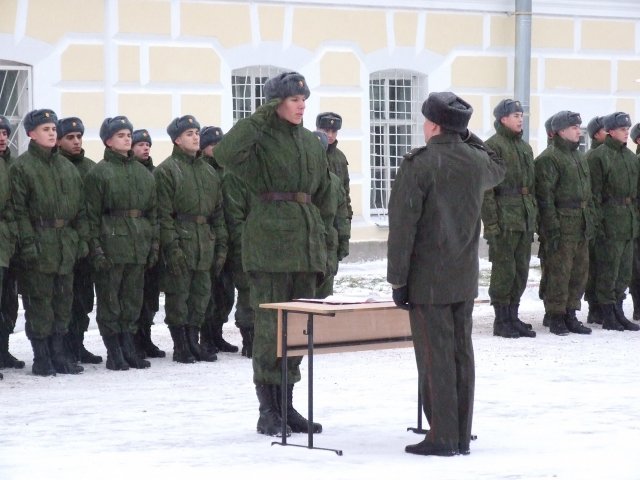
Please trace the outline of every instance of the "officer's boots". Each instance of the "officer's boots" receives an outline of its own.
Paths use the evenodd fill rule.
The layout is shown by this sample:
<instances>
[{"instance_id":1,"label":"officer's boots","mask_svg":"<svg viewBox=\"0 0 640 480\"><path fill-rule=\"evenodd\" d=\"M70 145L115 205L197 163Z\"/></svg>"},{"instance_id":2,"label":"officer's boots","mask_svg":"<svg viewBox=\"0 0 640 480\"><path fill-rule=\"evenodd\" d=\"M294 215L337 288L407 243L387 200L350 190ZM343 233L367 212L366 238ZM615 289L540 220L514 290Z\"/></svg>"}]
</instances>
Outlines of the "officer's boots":
<instances>
[{"instance_id":1,"label":"officer's boots","mask_svg":"<svg viewBox=\"0 0 640 480\"><path fill-rule=\"evenodd\" d=\"M508 338L519 338L520 335L513 325L510 316L510 305L502 305L494 304L495 317L493 327L493 335Z\"/></svg>"},{"instance_id":2,"label":"officer's boots","mask_svg":"<svg viewBox=\"0 0 640 480\"><path fill-rule=\"evenodd\" d=\"M73 361L70 358L65 347L64 339L64 335L55 333L50 338L50 344L51 360L55 369L56 373L67 374L78 374L84 371L84 368Z\"/></svg>"},{"instance_id":3,"label":"officer's boots","mask_svg":"<svg viewBox=\"0 0 640 480\"><path fill-rule=\"evenodd\" d=\"M193 356L197 361L201 361L212 362L217 360L217 355L208 351L200 346L199 341L199 327L191 325L186 325L186 332L187 342L188 348Z\"/></svg>"},{"instance_id":4,"label":"officer's boots","mask_svg":"<svg viewBox=\"0 0 640 480\"><path fill-rule=\"evenodd\" d=\"M600 304L600 314L602 321L602 328L606 330L623 331L625 327L617 320L615 312L615 304Z\"/></svg>"},{"instance_id":5,"label":"officer's boots","mask_svg":"<svg viewBox=\"0 0 640 480\"><path fill-rule=\"evenodd\" d=\"M25 365L25 362L17 359L9 352L9 332L4 332L0 334L0 367L7 368L23 369Z\"/></svg>"},{"instance_id":6,"label":"officer's boots","mask_svg":"<svg viewBox=\"0 0 640 480\"><path fill-rule=\"evenodd\" d=\"M32 370L33 375L44 376L56 376L56 371L51 360L48 341L48 338L42 339L30 338L34 355Z\"/></svg>"},{"instance_id":7,"label":"officer's boots","mask_svg":"<svg viewBox=\"0 0 640 480\"><path fill-rule=\"evenodd\" d=\"M524 322L520 320L518 316L519 304L510 304L509 307L510 317L511 323L517 333L522 337L527 337L532 338L536 337L536 332L532 330L532 325Z\"/></svg>"},{"instance_id":8,"label":"officer's boots","mask_svg":"<svg viewBox=\"0 0 640 480\"><path fill-rule=\"evenodd\" d=\"M601 313L602 311L599 304L594 301L589 301L588 303L589 307L587 319L587 324L597 324L602 325L603 321Z\"/></svg>"},{"instance_id":9,"label":"officer's boots","mask_svg":"<svg viewBox=\"0 0 640 480\"><path fill-rule=\"evenodd\" d=\"M200 348L212 354L217 354L219 350L214 340L213 327L210 322L206 317L200 329Z\"/></svg>"},{"instance_id":10,"label":"officer's boots","mask_svg":"<svg viewBox=\"0 0 640 480\"><path fill-rule=\"evenodd\" d=\"M242 355L248 358L252 358L252 350L254 331L253 327L240 327L240 330L242 338L242 349L241 351Z\"/></svg>"},{"instance_id":11,"label":"officer's boots","mask_svg":"<svg viewBox=\"0 0 640 480\"><path fill-rule=\"evenodd\" d=\"M190 350L187 341L185 325L179 326L170 326L169 328L174 345L173 354L173 361L180 363L194 363L196 360Z\"/></svg>"},{"instance_id":12,"label":"officer's boots","mask_svg":"<svg viewBox=\"0 0 640 480\"><path fill-rule=\"evenodd\" d=\"M239 351L238 347L227 342L223 337L223 326L224 325L220 324L213 327L213 339L215 344L219 351L224 352L231 353L235 353Z\"/></svg>"},{"instance_id":13,"label":"officer's boots","mask_svg":"<svg viewBox=\"0 0 640 480\"><path fill-rule=\"evenodd\" d=\"M282 422L277 395L279 390L277 385L267 384L256 384L256 392L259 402L259 418L257 424L257 432L269 436L282 436ZM285 434L287 437L291 435L291 428L286 424Z\"/></svg>"},{"instance_id":14,"label":"officer's boots","mask_svg":"<svg viewBox=\"0 0 640 480\"><path fill-rule=\"evenodd\" d=\"M561 336L565 336L570 333L565 321L566 313L549 313L550 332L556 335Z\"/></svg>"},{"instance_id":15,"label":"officer's boots","mask_svg":"<svg viewBox=\"0 0 640 480\"><path fill-rule=\"evenodd\" d=\"M120 343L119 334L103 335L103 341L107 350L106 368L113 371L122 370L129 370L129 365L124 358Z\"/></svg>"},{"instance_id":16,"label":"officer's boots","mask_svg":"<svg viewBox=\"0 0 640 480\"><path fill-rule=\"evenodd\" d=\"M565 320L566 326L570 333L583 334L591 334L592 329L583 325L577 318L575 309L567 309Z\"/></svg>"},{"instance_id":17,"label":"officer's boots","mask_svg":"<svg viewBox=\"0 0 640 480\"><path fill-rule=\"evenodd\" d=\"M163 358L167 355L163 350L159 349L153 342L151 338L151 326L149 323L145 323L139 326L134 338L134 342L136 346L136 350L140 358Z\"/></svg>"},{"instance_id":18,"label":"officer's boots","mask_svg":"<svg viewBox=\"0 0 640 480\"><path fill-rule=\"evenodd\" d=\"M293 390L294 384L288 384L286 393L287 395L287 423L291 429L292 432L297 433L309 433L309 425L307 419L302 416L293 406L292 401ZM313 433L322 433L322 425L313 421L312 428ZM281 386L276 386L277 397L277 405L281 411Z\"/></svg>"},{"instance_id":19,"label":"officer's boots","mask_svg":"<svg viewBox=\"0 0 640 480\"><path fill-rule=\"evenodd\" d=\"M150 367L150 362L139 357L136 351L132 332L123 332L119 334L120 345L123 357L127 363L131 368L142 369Z\"/></svg>"},{"instance_id":20,"label":"officer's boots","mask_svg":"<svg viewBox=\"0 0 640 480\"><path fill-rule=\"evenodd\" d=\"M94 354L87 350L84 345L84 332L73 332L69 330L65 337L65 343L72 359L76 362L87 364L100 364L102 361L102 357Z\"/></svg>"},{"instance_id":21,"label":"officer's boots","mask_svg":"<svg viewBox=\"0 0 640 480\"><path fill-rule=\"evenodd\" d=\"M614 309L615 316L618 322L623 326L624 330L635 331L640 330L640 326L632 322L626 317L624 313L622 303L623 305L623 300L621 299L616 302Z\"/></svg>"}]
</instances>

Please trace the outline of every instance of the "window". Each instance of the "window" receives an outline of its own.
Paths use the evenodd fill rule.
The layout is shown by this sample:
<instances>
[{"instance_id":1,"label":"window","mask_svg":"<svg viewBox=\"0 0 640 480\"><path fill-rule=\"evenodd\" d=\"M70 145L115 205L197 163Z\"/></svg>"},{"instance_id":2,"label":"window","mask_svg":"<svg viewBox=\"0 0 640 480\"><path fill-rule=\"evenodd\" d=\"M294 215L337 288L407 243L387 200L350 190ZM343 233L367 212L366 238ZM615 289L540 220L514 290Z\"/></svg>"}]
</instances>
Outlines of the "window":
<instances>
[{"instance_id":1,"label":"window","mask_svg":"<svg viewBox=\"0 0 640 480\"><path fill-rule=\"evenodd\" d=\"M370 152L371 184L370 207L372 215L387 215L388 200L392 185L404 155L414 147L423 144L420 111L421 104L426 97L426 77L410 72L396 70L372 73L369 84L370 104Z\"/></svg>"},{"instance_id":2,"label":"window","mask_svg":"<svg viewBox=\"0 0 640 480\"><path fill-rule=\"evenodd\" d=\"M232 86L233 118L234 124L241 119L250 116L265 100L263 90L265 82L270 78L286 70L272 66L253 66L234 70L232 73Z\"/></svg>"},{"instance_id":3,"label":"window","mask_svg":"<svg viewBox=\"0 0 640 480\"><path fill-rule=\"evenodd\" d=\"M16 155L26 150L28 143L28 138L22 129L18 128L23 118L31 108L31 70L29 66L18 64L14 62L0 60L0 114L4 115L9 121L12 126L12 130L9 142L9 147L14 155Z\"/></svg>"}]
</instances>

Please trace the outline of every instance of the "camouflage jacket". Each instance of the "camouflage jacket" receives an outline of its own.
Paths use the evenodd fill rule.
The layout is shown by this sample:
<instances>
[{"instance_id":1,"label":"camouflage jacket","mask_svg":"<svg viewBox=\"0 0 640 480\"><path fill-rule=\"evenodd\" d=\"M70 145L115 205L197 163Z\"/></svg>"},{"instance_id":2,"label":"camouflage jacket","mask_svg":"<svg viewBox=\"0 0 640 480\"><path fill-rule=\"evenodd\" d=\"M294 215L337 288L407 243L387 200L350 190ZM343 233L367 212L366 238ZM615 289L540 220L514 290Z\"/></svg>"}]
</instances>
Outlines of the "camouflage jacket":
<instances>
[{"instance_id":1,"label":"camouflage jacket","mask_svg":"<svg viewBox=\"0 0 640 480\"><path fill-rule=\"evenodd\" d=\"M84 193L80 175L72 163L58 153L56 148L49 150L40 147L32 140L29 144L28 150L17 158L10 171L11 194L17 226L19 247L24 247L35 243L40 258L33 268L42 273L70 274L73 270L77 255L79 241L88 241L88 235Z\"/></svg>"},{"instance_id":2,"label":"camouflage jacket","mask_svg":"<svg viewBox=\"0 0 640 480\"><path fill-rule=\"evenodd\" d=\"M138 157L133 157L141 164L152 174L155 168L155 167L153 163L152 157L147 158L149 159L144 160Z\"/></svg>"},{"instance_id":3,"label":"camouflage jacket","mask_svg":"<svg viewBox=\"0 0 640 480\"><path fill-rule=\"evenodd\" d=\"M85 153L83 149L79 154L75 155L69 153L61 149L58 152L74 164L78 170L82 178L83 182L88 172L95 166L95 162L84 155Z\"/></svg>"},{"instance_id":4,"label":"camouflage jacket","mask_svg":"<svg viewBox=\"0 0 640 480\"><path fill-rule=\"evenodd\" d=\"M482 210L482 220L485 227L498 225L501 231L526 231L533 232L536 227L535 175L533 161L533 155L531 147L521 139L522 134L513 132L496 121L496 133L486 141L486 145L505 161L507 170L504 180L497 186L487 191L485 195Z\"/></svg>"},{"instance_id":5,"label":"camouflage jacket","mask_svg":"<svg viewBox=\"0 0 640 480\"><path fill-rule=\"evenodd\" d=\"M347 213L350 220L353 215L351 204L350 191L350 179L348 169L348 162L343 152L337 148L338 140L335 140L334 143L328 146L327 153L328 162L330 171L338 176L341 181L345 193Z\"/></svg>"},{"instance_id":6,"label":"camouflage jacket","mask_svg":"<svg viewBox=\"0 0 640 480\"><path fill-rule=\"evenodd\" d=\"M227 231L224 218L221 181L215 170L202 159L189 156L175 145L172 154L154 169L154 174L157 185L161 251L165 259L174 249L180 249L184 253L189 270L211 270L217 257L227 258Z\"/></svg>"},{"instance_id":7,"label":"camouflage jacket","mask_svg":"<svg viewBox=\"0 0 640 480\"><path fill-rule=\"evenodd\" d=\"M158 243L156 188L153 177L131 154L123 156L106 147L103 159L85 176L85 193L87 201L87 213L91 234L90 251L95 254L100 248L114 264L145 264L151 248Z\"/></svg>"},{"instance_id":8,"label":"camouflage jacket","mask_svg":"<svg viewBox=\"0 0 640 480\"><path fill-rule=\"evenodd\" d=\"M223 175L222 181L223 201L225 218L229 236L228 245L228 259L233 272L243 271L242 264L242 234L247 217L252 205L255 201L255 197L251 195L244 182L234 175L228 172Z\"/></svg>"},{"instance_id":9,"label":"camouflage jacket","mask_svg":"<svg viewBox=\"0 0 640 480\"><path fill-rule=\"evenodd\" d=\"M590 171L585 157L578 149L578 144L569 142L556 135L553 141L554 146L545 150L535 161L536 185L536 194L540 217L540 232L559 231L562 236L572 240L590 239L594 236L593 215L593 209Z\"/></svg>"},{"instance_id":10,"label":"camouflage jacket","mask_svg":"<svg viewBox=\"0 0 640 480\"><path fill-rule=\"evenodd\" d=\"M11 258L14 252L17 238L17 233L10 192L9 169L5 161L4 156L0 156L0 267L8 267Z\"/></svg>"},{"instance_id":11,"label":"camouflage jacket","mask_svg":"<svg viewBox=\"0 0 640 480\"><path fill-rule=\"evenodd\" d=\"M258 108L254 114L238 122L223 138L216 148L215 158L225 171L235 175L242 180L256 201L249 205L242 236L242 259L244 271L273 272L327 272L327 234L330 230L335 213L332 209L330 176L325 152L315 135L301 125L295 125L279 118L276 112L278 100L273 100Z\"/></svg>"}]
</instances>

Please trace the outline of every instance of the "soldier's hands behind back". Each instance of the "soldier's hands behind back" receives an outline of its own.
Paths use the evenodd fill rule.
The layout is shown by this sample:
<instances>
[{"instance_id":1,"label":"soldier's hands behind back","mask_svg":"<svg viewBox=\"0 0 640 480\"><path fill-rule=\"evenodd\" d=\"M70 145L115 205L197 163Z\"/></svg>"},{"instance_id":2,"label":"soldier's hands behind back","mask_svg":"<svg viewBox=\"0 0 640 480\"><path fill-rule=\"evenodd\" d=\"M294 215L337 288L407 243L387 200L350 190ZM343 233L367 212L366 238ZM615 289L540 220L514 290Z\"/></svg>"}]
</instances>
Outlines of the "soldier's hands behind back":
<instances>
[{"instance_id":1,"label":"soldier's hands behind back","mask_svg":"<svg viewBox=\"0 0 640 480\"><path fill-rule=\"evenodd\" d=\"M392 297L395 304L400 308L406 310L410 310L409 305L408 286L404 284L404 286L392 289Z\"/></svg>"},{"instance_id":2,"label":"soldier's hands behind back","mask_svg":"<svg viewBox=\"0 0 640 480\"><path fill-rule=\"evenodd\" d=\"M226 260L225 256L217 256L214 261L214 276L217 278L221 273L223 269L226 262Z\"/></svg>"},{"instance_id":3,"label":"soldier's hands behind back","mask_svg":"<svg viewBox=\"0 0 640 480\"><path fill-rule=\"evenodd\" d=\"M168 256L167 261L167 266L170 272L174 275L178 276L182 276L186 275L188 269L187 267L186 258L183 252L180 248L174 248Z\"/></svg>"},{"instance_id":4,"label":"soldier's hands behind back","mask_svg":"<svg viewBox=\"0 0 640 480\"><path fill-rule=\"evenodd\" d=\"M560 240L560 229L552 229L547 232L546 239L546 243L549 253L555 252L559 248Z\"/></svg>"},{"instance_id":5,"label":"soldier's hands behind back","mask_svg":"<svg viewBox=\"0 0 640 480\"><path fill-rule=\"evenodd\" d=\"M35 243L30 243L21 247L20 254L20 258L25 265L31 265L37 262L39 257L38 249Z\"/></svg>"},{"instance_id":6,"label":"soldier's hands behind back","mask_svg":"<svg viewBox=\"0 0 640 480\"><path fill-rule=\"evenodd\" d=\"M111 269L113 265L110 259L103 253L98 253L93 255L91 262L93 267L96 272L105 272Z\"/></svg>"},{"instance_id":7,"label":"soldier's hands behind back","mask_svg":"<svg viewBox=\"0 0 640 480\"><path fill-rule=\"evenodd\" d=\"M154 267L157 263L159 258L159 249L158 247L155 243L151 248L147 258L146 265L146 269L150 269Z\"/></svg>"},{"instance_id":8,"label":"soldier's hands behind back","mask_svg":"<svg viewBox=\"0 0 640 480\"><path fill-rule=\"evenodd\" d=\"M76 260L79 260L84 258L88 256L89 252L89 247L86 241L80 240L78 244L76 256Z\"/></svg>"}]
</instances>

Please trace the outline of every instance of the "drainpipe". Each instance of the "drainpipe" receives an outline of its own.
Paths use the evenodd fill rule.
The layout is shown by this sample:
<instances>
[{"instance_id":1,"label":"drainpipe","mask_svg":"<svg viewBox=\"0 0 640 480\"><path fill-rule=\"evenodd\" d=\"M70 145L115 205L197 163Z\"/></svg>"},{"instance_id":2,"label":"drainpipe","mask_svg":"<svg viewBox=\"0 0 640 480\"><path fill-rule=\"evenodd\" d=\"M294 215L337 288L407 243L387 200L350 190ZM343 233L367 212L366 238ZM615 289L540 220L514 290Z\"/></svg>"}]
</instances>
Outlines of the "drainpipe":
<instances>
[{"instance_id":1,"label":"drainpipe","mask_svg":"<svg viewBox=\"0 0 640 480\"><path fill-rule=\"evenodd\" d=\"M515 0L515 17L516 21L515 30L515 61L514 84L514 93L515 99L521 101L524 112L523 138L527 143L529 139L530 97L531 32L532 0Z\"/></svg>"}]
</instances>

